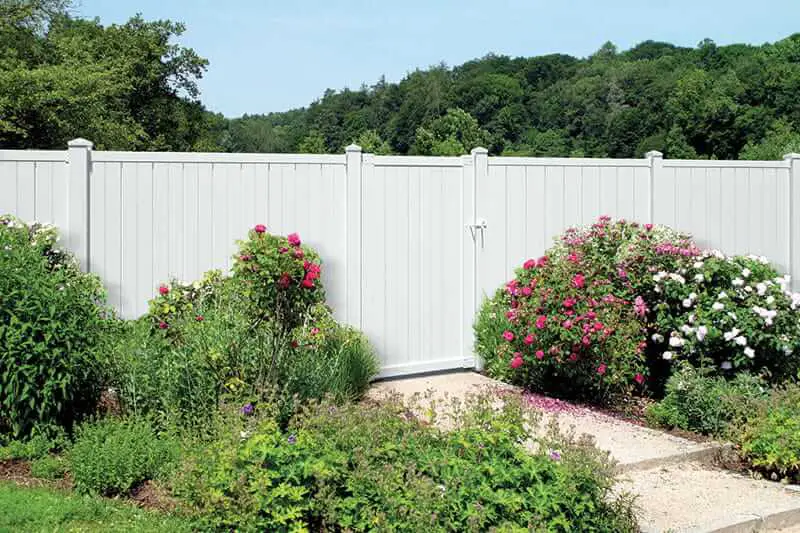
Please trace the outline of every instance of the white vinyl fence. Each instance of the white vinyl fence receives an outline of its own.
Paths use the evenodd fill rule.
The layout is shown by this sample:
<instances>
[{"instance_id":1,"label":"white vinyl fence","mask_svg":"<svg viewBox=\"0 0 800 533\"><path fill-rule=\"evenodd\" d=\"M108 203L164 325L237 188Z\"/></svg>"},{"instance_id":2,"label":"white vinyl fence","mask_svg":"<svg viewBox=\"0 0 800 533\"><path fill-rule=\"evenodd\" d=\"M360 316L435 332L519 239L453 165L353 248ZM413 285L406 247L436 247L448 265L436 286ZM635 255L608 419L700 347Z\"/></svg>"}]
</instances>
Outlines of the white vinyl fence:
<instances>
[{"instance_id":1,"label":"white vinyl fence","mask_svg":"<svg viewBox=\"0 0 800 533\"><path fill-rule=\"evenodd\" d=\"M195 280L210 268L228 269L236 243L257 223L265 223L270 231L285 234L295 231L321 254L328 299L338 317L366 331L381 356L384 376L474 366L471 327L477 307L527 258L539 256L566 227L588 224L601 215L662 224L692 233L700 244L727 252L766 255L783 271L792 274L795 290L800 288L800 155L790 154L783 161L765 162L664 160L657 151L642 159L551 159L490 157L481 147L462 157L375 156L351 145L343 155L151 153L92 151L92 143L80 139L70 142L67 151L0 151L0 213L12 213L28 221L50 222L60 226L65 245L74 251L85 268L103 277L112 304L127 318L143 314L159 283L172 278Z\"/></svg>"}]
</instances>

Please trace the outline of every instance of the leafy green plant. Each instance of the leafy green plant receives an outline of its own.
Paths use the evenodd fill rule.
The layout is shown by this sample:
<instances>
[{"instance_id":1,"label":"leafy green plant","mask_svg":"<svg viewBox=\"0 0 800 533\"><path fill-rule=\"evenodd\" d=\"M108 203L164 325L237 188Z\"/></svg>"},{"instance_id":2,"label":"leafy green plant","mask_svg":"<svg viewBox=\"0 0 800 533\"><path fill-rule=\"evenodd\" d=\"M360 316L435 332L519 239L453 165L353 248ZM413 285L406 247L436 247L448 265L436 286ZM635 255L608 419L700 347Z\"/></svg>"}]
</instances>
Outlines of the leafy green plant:
<instances>
[{"instance_id":1,"label":"leafy green plant","mask_svg":"<svg viewBox=\"0 0 800 533\"><path fill-rule=\"evenodd\" d=\"M21 440L15 439L4 443L0 440L0 460L11 460L15 459L32 460L45 457L51 452L64 449L67 445L67 438L62 428L55 428L46 435L41 433L32 436Z\"/></svg>"},{"instance_id":2,"label":"leafy green plant","mask_svg":"<svg viewBox=\"0 0 800 533\"><path fill-rule=\"evenodd\" d=\"M0 433L8 432L20 438L36 431L47 431L46 426L70 425L94 407L99 394L104 369L100 347L104 339L109 311L104 305L104 292L98 277L81 272L73 256L55 245L59 235L54 227L36 224L29 226L10 216L1 216L0 221Z\"/></svg>"},{"instance_id":3,"label":"leafy green plant","mask_svg":"<svg viewBox=\"0 0 800 533\"><path fill-rule=\"evenodd\" d=\"M761 404L758 409L751 413L738 436L737 440L743 457L756 468L765 472L789 479L795 482L800 482L800 384L792 384L773 390L769 399Z\"/></svg>"},{"instance_id":4,"label":"leafy green plant","mask_svg":"<svg viewBox=\"0 0 800 533\"><path fill-rule=\"evenodd\" d=\"M735 427L742 423L766 397L768 393L763 380L744 372L738 374L730 380L720 376L708 375L707 371L699 370L689 365L684 365L667 381L665 397L659 402L648 407L647 414L648 420L654 425L681 429L716 436L728 436L731 425Z\"/></svg>"},{"instance_id":5,"label":"leafy green plant","mask_svg":"<svg viewBox=\"0 0 800 533\"><path fill-rule=\"evenodd\" d=\"M493 397L474 397L452 411L447 432L410 414L420 406L389 398L376 405L336 405L326 402L308 405L283 433L273 419L262 419L256 407L236 417L214 445L195 456L178 484L178 492L198 513L207 529L250 531L277 530L335 530L456 531L523 530L572 531L575 527L589 531L635 531L629 500L612 495L613 469L606 456L588 443L551 433L530 451L521 443L533 437L530 432L537 420L517 402L509 401L498 411Z\"/></svg>"},{"instance_id":6,"label":"leafy green plant","mask_svg":"<svg viewBox=\"0 0 800 533\"><path fill-rule=\"evenodd\" d=\"M76 490L81 493L111 495L126 494L137 485L145 481L162 477L173 471L180 456L180 449L177 442L157 434L149 423L141 419L119 419L108 418L82 424L77 430L75 442L67 455Z\"/></svg>"},{"instance_id":7,"label":"leafy green plant","mask_svg":"<svg viewBox=\"0 0 800 533\"><path fill-rule=\"evenodd\" d=\"M30 463L30 470L33 477L50 480L55 480L63 478L67 471L67 465L64 457L48 455L34 460Z\"/></svg>"}]
</instances>

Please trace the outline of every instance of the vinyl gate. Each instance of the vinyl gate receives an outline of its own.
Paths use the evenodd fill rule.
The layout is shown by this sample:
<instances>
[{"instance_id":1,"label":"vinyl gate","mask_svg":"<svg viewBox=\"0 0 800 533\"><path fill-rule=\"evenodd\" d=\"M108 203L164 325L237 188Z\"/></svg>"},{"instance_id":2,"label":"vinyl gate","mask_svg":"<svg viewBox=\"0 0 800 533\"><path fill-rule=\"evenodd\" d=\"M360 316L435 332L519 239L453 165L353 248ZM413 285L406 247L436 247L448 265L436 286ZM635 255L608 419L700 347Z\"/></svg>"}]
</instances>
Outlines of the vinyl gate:
<instances>
[{"instance_id":1,"label":"vinyl gate","mask_svg":"<svg viewBox=\"0 0 800 533\"><path fill-rule=\"evenodd\" d=\"M170 279L193 280L212 268L229 269L236 241L257 223L265 223L270 231L285 234L295 231L321 254L327 298L338 318L364 330L381 356L383 377L474 366L472 325L477 307L527 258L541 255L556 236L569 226L589 224L600 215L664 224L693 233L701 244L728 252L764 255L793 277L795 291L800 288L800 154L788 155L784 161L664 161L657 151L642 159L547 159L491 157L481 147L462 157L373 156L352 145L341 155L94 152L90 141L72 141L67 151L0 151L0 212L59 225L65 245L75 252L83 267L101 275L112 303L125 318L143 314L159 283Z\"/></svg>"}]
</instances>

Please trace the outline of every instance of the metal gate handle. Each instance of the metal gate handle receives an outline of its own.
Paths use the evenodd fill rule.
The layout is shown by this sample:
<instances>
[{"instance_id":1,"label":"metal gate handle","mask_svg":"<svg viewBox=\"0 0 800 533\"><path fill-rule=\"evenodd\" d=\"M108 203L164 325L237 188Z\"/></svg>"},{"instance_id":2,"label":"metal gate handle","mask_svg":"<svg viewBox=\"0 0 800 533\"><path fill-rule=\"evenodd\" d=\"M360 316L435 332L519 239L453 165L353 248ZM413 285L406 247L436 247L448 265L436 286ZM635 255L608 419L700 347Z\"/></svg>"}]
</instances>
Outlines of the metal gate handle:
<instances>
[{"instance_id":1,"label":"metal gate handle","mask_svg":"<svg viewBox=\"0 0 800 533\"><path fill-rule=\"evenodd\" d=\"M475 243L477 236L477 232L480 231L481 245L482 250L485 246L485 237L484 233L487 228L487 223L485 219L477 219L475 224L470 224L466 225L470 232L472 238Z\"/></svg>"}]
</instances>

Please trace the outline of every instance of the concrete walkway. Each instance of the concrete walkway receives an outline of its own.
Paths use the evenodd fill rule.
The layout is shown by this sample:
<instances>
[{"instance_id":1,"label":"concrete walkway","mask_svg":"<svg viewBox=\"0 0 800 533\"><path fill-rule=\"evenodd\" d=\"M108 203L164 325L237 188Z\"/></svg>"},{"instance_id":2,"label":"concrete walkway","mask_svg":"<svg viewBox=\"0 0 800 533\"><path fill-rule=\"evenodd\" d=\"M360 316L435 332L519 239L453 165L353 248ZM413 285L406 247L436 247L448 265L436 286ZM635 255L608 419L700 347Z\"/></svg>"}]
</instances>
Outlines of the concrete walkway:
<instances>
[{"instance_id":1,"label":"concrete walkway","mask_svg":"<svg viewBox=\"0 0 800 533\"><path fill-rule=\"evenodd\" d=\"M756 531L780 531L786 533L800 533L800 492L776 483L756 480L716 468L711 463L721 445L713 442L700 443L629 423L592 410L537 396L531 396L528 403L541 410L546 417L556 417L563 429L574 428L576 433L587 433L594 437L598 447L609 452L619 465L620 473L619 488L639 495L637 502L643 532L697 532L742 533ZM415 394L426 395L439 401L449 398L462 398L468 394L489 390L501 394L522 394L522 390L472 372L463 372L385 381L374 384L369 394L376 399L392 390L408 398Z\"/></svg>"}]
</instances>

